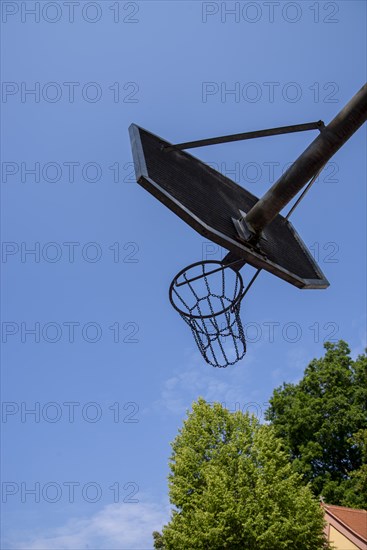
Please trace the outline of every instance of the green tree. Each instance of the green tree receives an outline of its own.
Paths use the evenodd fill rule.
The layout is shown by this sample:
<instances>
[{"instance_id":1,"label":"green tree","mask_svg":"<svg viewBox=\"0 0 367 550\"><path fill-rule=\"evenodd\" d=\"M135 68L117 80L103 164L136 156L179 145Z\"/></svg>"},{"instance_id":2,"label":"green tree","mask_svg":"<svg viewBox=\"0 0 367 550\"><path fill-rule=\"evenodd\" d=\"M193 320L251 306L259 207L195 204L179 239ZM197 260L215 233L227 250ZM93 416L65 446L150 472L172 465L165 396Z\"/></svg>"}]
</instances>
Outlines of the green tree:
<instances>
[{"instance_id":1,"label":"green tree","mask_svg":"<svg viewBox=\"0 0 367 550\"><path fill-rule=\"evenodd\" d=\"M363 508L367 508L367 358L365 354L353 361L350 355L350 349L343 340L336 343L325 343L325 357L312 360L306 369L302 380L297 384L285 384L274 391L266 417L272 424L276 432L284 441L296 470L303 475L306 482L310 482L315 495L322 495L326 503Z\"/></svg>"},{"instance_id":2,"label":"green tree","mask_svg":"<svg viewBox=\"0 0 367 550\"><path fill-rule=\"evenodd\" d=\"M167 550L220 550L224 549L269 550L287 550L291 548L316 550L327 547L323 536L323 511L309 488L302 483L301 476L292 470L292 466L271 426L260 425L256 418L240 411L232 413L218 403L211 405L200 398L193 408L172 445L173 450L170 463L169 489L171 502L174 506L170 522L163 528L162 536L155 532L155 548L163 548Z\"/></svg>"}]
</instances>

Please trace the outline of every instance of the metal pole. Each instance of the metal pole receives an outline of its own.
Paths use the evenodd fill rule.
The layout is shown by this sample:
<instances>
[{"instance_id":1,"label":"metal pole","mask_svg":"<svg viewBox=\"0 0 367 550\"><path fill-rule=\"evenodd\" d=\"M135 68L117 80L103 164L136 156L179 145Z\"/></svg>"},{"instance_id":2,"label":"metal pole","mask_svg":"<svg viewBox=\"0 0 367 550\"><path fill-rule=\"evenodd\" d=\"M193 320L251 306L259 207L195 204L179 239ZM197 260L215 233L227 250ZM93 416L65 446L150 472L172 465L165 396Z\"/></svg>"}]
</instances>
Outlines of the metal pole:
<instances>
[{"instance_id":1,"label":"metal pole","mask_svg":"<svg viewBox=\"0 0 367 550\"><path fill-rule=\"evenodd\" d=\"M252 234L259 234L276 216L338 150L357 130L367 120L367 84L365 84L334 119L322 130L320 134L298 158L295 162L277 181L253 207L244 218L245 223Z\"/></svg>"}]
</instances>

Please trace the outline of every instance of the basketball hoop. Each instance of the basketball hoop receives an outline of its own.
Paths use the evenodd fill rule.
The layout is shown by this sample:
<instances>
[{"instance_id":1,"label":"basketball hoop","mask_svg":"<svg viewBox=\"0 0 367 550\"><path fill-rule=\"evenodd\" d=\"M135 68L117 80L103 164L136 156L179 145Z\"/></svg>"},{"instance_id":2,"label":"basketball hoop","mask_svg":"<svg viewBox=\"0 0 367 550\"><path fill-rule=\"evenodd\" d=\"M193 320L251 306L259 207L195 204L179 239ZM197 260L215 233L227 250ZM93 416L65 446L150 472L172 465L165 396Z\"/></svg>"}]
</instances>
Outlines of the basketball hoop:
<instances>
[{"instance_id":1,"label":"basketball hoop","mask_svg":"<svg viewBox=\"0 0 367 550\"><path fill-rule=\"evenodd\" d=\"M223 368L234 364L243 358L246 352L246 345L244 332L240 316L240 308L244 290L243 280L240 274L218 261L209 260L192 264L180 271L173 280L170 286L169 293L170 302L190 328L200 352L206 362L215 367Z\"/></svg>"},{"instance_id":2,"label":"basketball hoop","mask_svg":"<svg viewBox=\"0 0 367 550\"><path fill-rule=\"evenodd\" d=\"M265 270L300 289L326 289L329 283L316 261L289 220L290 216L311 187L326 164L367 119L367 84L365 84L329 124L319 121L234 134L173 144L135 124L129 127L136 178L138 183L203 237L229 251L222 261L203 261L195 263L180 271L170 285L169 294L171 303L190 327L204 360L215 367L227 367L242 359L246 352L245 336L240 316L241 302L261 271ZM193 148L304 131L317 130L319 134L298 158L260 198L186 151ZM257 270L244 290L239 271L246 263ZM286 216L281 215L282 209L300 194Z\"/></svg>"}]
</instances>

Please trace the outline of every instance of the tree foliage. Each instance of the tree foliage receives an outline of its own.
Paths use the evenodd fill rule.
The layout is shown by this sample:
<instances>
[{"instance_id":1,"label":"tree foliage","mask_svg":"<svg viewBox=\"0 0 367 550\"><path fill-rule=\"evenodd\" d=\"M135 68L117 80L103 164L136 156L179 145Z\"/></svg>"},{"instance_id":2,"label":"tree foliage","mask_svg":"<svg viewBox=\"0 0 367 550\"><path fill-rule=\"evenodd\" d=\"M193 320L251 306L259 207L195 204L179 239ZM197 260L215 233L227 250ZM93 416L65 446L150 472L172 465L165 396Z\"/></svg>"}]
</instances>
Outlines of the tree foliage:
<instances>
[{"instance_id":1,"label":"tree foliage","mask_svg":"<svg viewBox=\"0 0 367 550\"><path fill-rule=\"evenodd\" d=\"M261 425L255 418L241 412L232 413L217 403L212 406L200 398L194 405L172 445L169 482L170 501L174 506L170 522L163 528L162 536L155 532L155 547L169 550L206 549L287 550L291 548L316 550L326 548L323 533L323 513L319 504L313 497L310 489L302 483L300 475L293 470L290 462L271 426Z\"/></svg>"},{"instance_id":2,"label":"tree foliage","mask_svg":"<svg viewBox=\"0 0 367 550\"><path fill-rule=\"evenodd\" d=\"M367 508L367 358L365 354L353 361L347 344L341 340L337 344L325 343L326 354L320 359L314 359L308 366L301 381L297 384L284 384L273 393L267 415L276 432L284 441L296 470L303 475L306 482L310 482L315 495L322 495L326 503L354 507Z\"/></svg>"}]
</instances>

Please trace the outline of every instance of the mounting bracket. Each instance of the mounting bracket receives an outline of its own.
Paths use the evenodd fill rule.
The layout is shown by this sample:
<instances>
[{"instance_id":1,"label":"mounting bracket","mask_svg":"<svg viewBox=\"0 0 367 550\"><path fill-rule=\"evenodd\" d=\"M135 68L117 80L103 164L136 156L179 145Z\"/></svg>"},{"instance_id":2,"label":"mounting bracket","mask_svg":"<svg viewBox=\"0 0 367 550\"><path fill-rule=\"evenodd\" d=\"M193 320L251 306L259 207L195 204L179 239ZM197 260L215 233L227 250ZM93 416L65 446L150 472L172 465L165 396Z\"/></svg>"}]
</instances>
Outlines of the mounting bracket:
<instances>
[{"instance_id":1,"label":"mounting bracket","mask_svg":"<svg viewBox=\"0 0 367 550\"><path fill-rule=\"evenodd\" d=\"M173 145L162 145L162 151L169 152L176 150L181 150L194 148L218 144L238 141L284 134L318 129L320 132L326 127L322 119L316 122L294 125L273 128L229 135L181 143Z\"/></svg>"}]
</instances>

